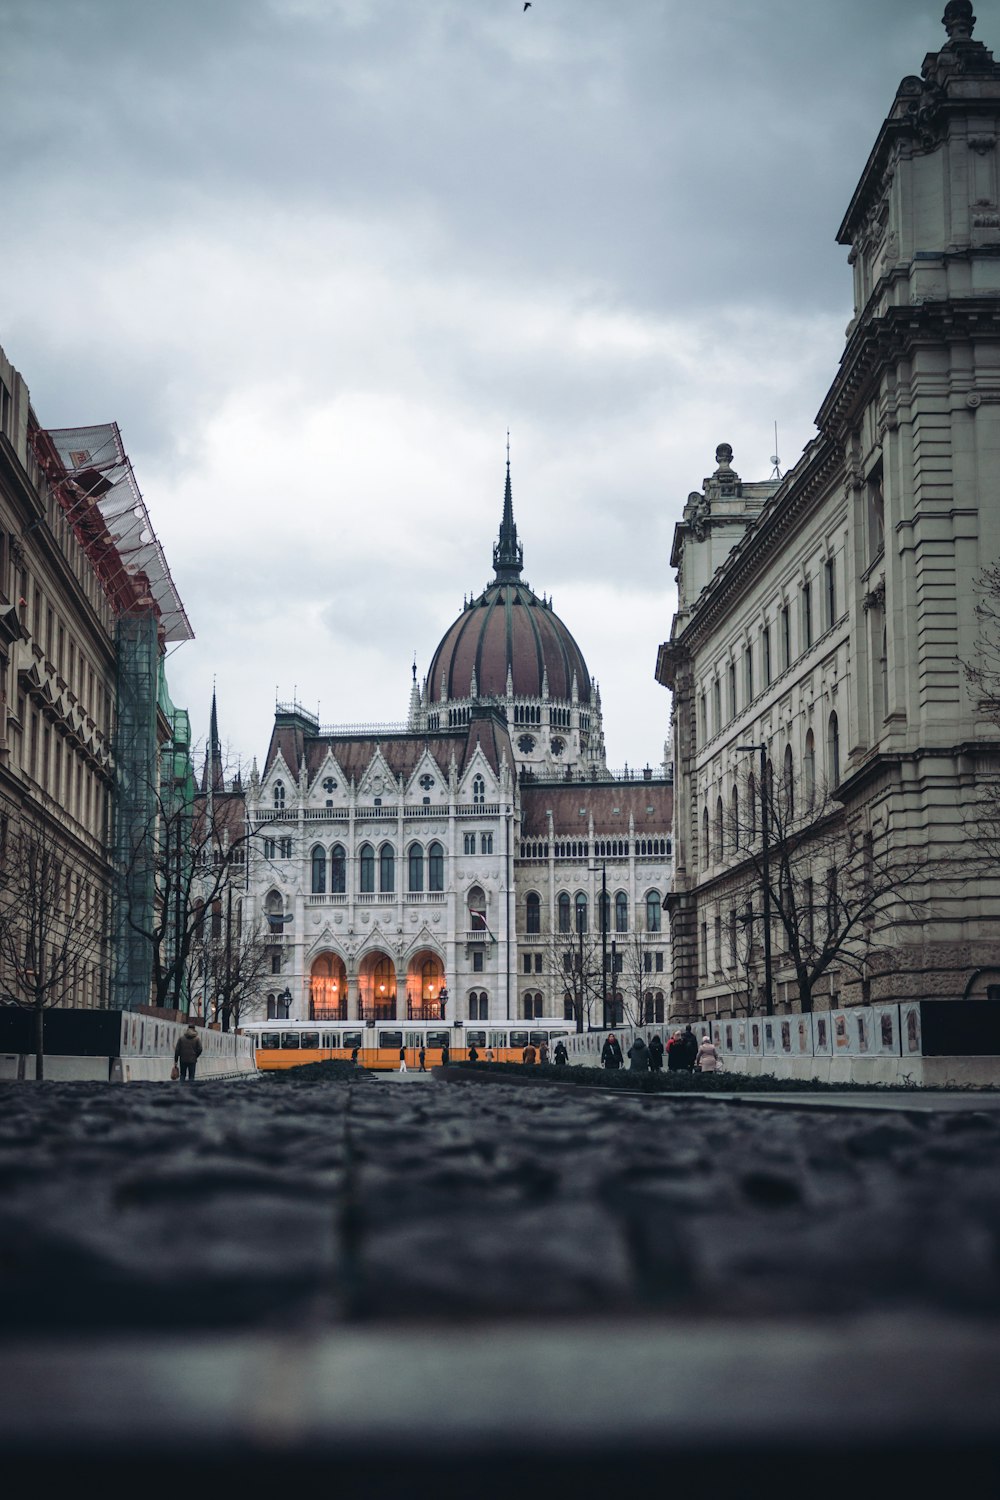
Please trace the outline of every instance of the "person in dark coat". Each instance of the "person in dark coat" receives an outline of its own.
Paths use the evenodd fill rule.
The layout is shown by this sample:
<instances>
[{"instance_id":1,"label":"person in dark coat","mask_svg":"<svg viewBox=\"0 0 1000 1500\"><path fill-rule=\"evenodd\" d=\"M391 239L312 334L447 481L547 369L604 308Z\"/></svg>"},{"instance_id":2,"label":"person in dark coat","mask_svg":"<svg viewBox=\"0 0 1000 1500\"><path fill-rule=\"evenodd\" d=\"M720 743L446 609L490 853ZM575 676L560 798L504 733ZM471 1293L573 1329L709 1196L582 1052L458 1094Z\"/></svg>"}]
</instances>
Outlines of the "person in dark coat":
<instances>
[{"instance_id":1,"label":"person in dark coat","mask_svg":"<svg viewBox=\"0 0 1000 1500\"><path fill-rule=\"evenodd\" d=\"M644 1041L641 1036L637 1036L628 1051L630 1071L638 1072L647 1072L649 1067L648 1050Z\"/></svg>"},{"instance_id":2,"label":"person in dark coat","mask_svg":"<svg viewBox=\"0 0 1000 1500\"><path fill-rule=\"evenodd\" d=\"M556 1065L566 1065L568 1062L568 1055L567 1050L562 1040L558 1040L554 1049L554 1061Z\"/></svg>"},{"instance_id":3,"label":"person in dark coat","mask_svg":"<svg viewBox=\"0 0 1000 1500\"><path fill-rule=\"evenodd\" d=\"M601 1064L603 1068L613 1070L621 1069L624 1061L621 1046L612 1032L606 1039L601 1052Z\"/></svg>"},{"instance_id":4,"label":"person in dark coat","mask_svg":"<svg viewBox=\"0 0 1000 1500\"><path fill-rule=\"evenodd\" d=\"M667 1045L667 1063L668 1071L684 1071L687 1067L687 1051L682 1032L678 1030L673 1033Z\"/></svg>"},{"instance_id":5,"label":"person in dark coat","mask_svg":"<svg viewBox=\"0 0 1000 1500\"><path fill-rule=\"evenodd\" d=\"M450 1065L450 1049L449 1045L446 1041L442 1046L441 1051L441 1066L446 1067Z\"/></svg>"},{"instance_id":6,"label":"person in dark coat","mask_svg":"<svg viewBox=\"0 0 1000 1500\"><path fill-rule=\"evenodd\" d=\"M197 1062L202 1053L203 1048L195 1026L189 1025L178 1040L175 1049L174 1057L179 1066L181 1081L194 1081Z\"/></svg>"},{"instance_id":7,"label":"person in dark coat","mask_svg":"<svg viewBox=\"0 0 1000 1500\"><path fill-rule=\"evenodd\" d=\"M355 1046L352 1048L350 1062L356 1066L358 1065L359 1048Z\"/></svg>"},{"instance_id":8,"label":"person in dark coat","mask_svg":"<svg viewBox=\"0 0 1000 1500\"><path fill-rule=\"evenodd\" d=\"M425 1047L421 1045L418 1053L419 1067L419 1071L424 1072L426 1071L426 1052Z\"/></svg>"},{"instance_id":9,"label":"person in dark coat","mask_svg":"<svg viewBox=\"0 0 1000 1500\"><path fill-rule=\"evenodd\" d=\"M662 1071L664 1051L662 1041L659 1035L653 1035L648 1042L647 1049L649 1057L649 1065L650 1071L657 1072Z\"/></svg>"},{"instance_id":10,"label":"person in dark coat","mask_svg":"<svg viewBox=\"0 0 1000 1500\"><path fill-rule=\"evenodd\" d=\"M477 1063L479 1056L478 1051L474 1044L468 1048L468 1061L471 1063Z\"/></svg>"},{"instance_id":11,"label":"person in dark coat","mask_svg":"<svg viewBox=\"0 0 1000 1500\"><path fill-rule=\"evenodd\" d=\"M683 1036L686 1058L686 1066L688 1070L693 1072L697 1058L699 1047L698 1040L689 1024L684 1029Z\"/></svg>"}]
</instances>

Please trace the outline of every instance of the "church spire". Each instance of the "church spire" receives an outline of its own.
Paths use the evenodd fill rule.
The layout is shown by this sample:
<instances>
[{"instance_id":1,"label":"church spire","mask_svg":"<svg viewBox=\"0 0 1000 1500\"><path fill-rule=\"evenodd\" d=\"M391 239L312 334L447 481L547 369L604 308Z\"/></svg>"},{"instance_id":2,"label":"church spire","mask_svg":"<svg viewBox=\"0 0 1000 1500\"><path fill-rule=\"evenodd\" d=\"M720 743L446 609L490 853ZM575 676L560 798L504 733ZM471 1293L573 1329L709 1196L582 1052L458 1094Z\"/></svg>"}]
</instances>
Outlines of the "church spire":
<instances>
[{"instance_id":1,"label":"church spire","mask_svg":"<svg viewBox=\"0 0 1000 1500\"><path fill-rule=\"evenodd\" d=\"M216 694L213 684L213 692L210 721L209 741L206 750L206 755L201 784L201 790L204 794L209 791L218 792L225 792L225 784L221 745L218 729Z\"/></svg>"},{"instance_id":2,"label":"church spire","mask_svg":"<svg viewBox=\"0 0 1000 1500\"><path fill-rule=\"evenodd\" d=\"M497 580L516 580L522 571L523 561L523 547L518 541L513 515L510 473L510 446L508 429L507 441L506 481L503 514L498 541L493 550L493 562Z\"/></svg>"}]
</instances>

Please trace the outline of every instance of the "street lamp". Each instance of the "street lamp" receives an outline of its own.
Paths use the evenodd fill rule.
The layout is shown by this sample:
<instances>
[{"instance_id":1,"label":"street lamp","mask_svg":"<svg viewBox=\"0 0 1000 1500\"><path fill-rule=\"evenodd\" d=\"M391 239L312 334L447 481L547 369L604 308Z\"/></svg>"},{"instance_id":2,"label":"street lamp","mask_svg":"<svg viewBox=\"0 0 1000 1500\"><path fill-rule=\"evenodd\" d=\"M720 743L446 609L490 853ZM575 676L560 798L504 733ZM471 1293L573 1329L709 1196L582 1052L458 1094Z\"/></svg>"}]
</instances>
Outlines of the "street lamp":
<instances>
[{"instance_id":1,"label":"street lamp","mask_svg":"<svg viewBox=\"0 0 1000 1500\"><path fill-rule=\"evenodd\" d=\"M769 843L767 781L767 745L763 742L759 744L736 745L737 752L744 753L760 752L760 782L762 849L762 879L763 885L762 906L764 966L765 1015L773 1015L772 959L771 954L771 923L769 869Z\"/></svg>"},{"instance_id":2,"label":"street lamp","mask_svg":"<svg viewBox=\"0 0 1000 1500\"><path fill-rule=\"evenodd\" d=\"M289 1019L290 1006L292 1001L292 996L290 990L287 986L279 997L284 1010L284 1019Z\"/></svg>"}]
</instances>

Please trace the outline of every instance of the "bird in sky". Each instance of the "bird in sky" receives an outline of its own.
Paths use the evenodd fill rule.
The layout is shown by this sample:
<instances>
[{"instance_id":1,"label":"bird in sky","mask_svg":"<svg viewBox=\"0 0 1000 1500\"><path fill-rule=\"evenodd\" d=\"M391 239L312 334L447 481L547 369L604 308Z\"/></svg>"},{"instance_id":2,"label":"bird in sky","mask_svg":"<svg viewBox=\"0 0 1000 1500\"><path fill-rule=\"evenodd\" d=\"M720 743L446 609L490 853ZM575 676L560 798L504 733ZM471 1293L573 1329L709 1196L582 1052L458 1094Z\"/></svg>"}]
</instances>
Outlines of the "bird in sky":
<instances>
[{"instance_id":1,"label":"bird in sky","mask_svg":"<svg viewBox=\"0 0 1000 1500\"><path fill-rule=\"evenodd\" d=\"M531 7L532 0L525 0L523 7L523 12L527 10L527 9Z\"/></svg>"}]
</instances>

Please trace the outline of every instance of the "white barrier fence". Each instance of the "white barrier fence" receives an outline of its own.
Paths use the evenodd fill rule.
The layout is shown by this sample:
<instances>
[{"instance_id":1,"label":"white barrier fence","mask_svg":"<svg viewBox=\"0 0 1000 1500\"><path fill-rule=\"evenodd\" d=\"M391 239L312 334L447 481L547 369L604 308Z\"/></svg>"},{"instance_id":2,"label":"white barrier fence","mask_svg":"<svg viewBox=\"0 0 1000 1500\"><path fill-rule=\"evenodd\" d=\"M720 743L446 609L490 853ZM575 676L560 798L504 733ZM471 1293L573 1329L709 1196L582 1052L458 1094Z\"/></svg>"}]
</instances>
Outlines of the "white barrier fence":
<instances>
[{"instance_id":1,"label":"white barrier fence","mask_svg":"<svg viewBox=\"0 0 1000 1500\"><path fill-rule=\"evenodd\" d=\"M835 1082L888 1083L930 1086L1000 1083L1000 1056L924 1056L920 1001L897 1004L881 1004L794 1015L738 1017L691 1025L699 1041L708 1033L720 1056L720 1068L725 1072ZM598 1067L607 1030L572 1036L565 1040L571 1063ZM645 1041L658 1034L665 1046L676 1027L652 1025L614 1028L628 1067L628 1050L637 1035Z\"/></svg>"},{"instance_id":2,"label":"white barrier fence","mask_svg":"<svg viewBox=\"0 0 1000 1500\"><path fill-rule=\"evenodd\" d=\"M121 1012L118 1044L110 1054L107 1045L91 1053L73 1053L45 1050L43 1074L46 1081L100 1081L109 1082L169 1081L177 1043L188 1023L137 1013ZM197 1027L203 1051L196 1064L196 1078L230 1079L257 1074L254 1037ZM0 1080L35 1080L35 1058L33 1052L0 1052Z\"/></svg>"}]
</instances>

